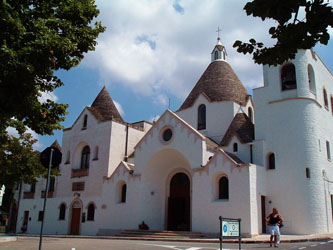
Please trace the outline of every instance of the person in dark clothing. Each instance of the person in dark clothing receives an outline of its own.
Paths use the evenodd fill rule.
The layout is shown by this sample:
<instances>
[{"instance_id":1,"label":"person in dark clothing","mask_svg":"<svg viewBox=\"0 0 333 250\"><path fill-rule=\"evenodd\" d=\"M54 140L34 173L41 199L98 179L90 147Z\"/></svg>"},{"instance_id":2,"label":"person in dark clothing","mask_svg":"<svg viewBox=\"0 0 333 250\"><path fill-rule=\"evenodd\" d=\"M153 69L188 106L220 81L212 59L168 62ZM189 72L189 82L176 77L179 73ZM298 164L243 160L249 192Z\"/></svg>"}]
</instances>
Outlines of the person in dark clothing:
<instances>
[{"instance_id":1,"label":"person in dark clothing","mask_svg":"<svg viewBox=\"0 0 333 250\"><path fill-rule=\"evenodd\" d=\"M272 248L273 238L274 240L274 247L278 247L278 246L280 242L280 231L279 227L283 221L283 219L279 214L277 209L275 208L273 208L273 210L271 214L266 217L266 221L269 227L270 235L270 245Z\"/></svg>"}]
</instances>

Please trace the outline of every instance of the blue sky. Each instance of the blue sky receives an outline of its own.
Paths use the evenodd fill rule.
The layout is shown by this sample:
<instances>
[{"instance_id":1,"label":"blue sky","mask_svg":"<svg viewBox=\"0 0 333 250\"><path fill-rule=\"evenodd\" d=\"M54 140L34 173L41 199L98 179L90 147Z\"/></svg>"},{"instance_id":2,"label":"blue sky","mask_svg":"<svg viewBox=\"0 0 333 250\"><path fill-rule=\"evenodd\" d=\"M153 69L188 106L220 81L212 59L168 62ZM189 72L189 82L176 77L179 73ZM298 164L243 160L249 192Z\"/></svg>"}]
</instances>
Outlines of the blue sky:
<instances>
[{"instance_id":1,"label":"blue sky","mask_svg":"<svg viewBox=\"0 0 333 250\"><path fill-rule=\"evenodd\" d=\"M66 85L58 89L51 95L57 102L69 104L68 114L62 126L70 128L85 106L90 106L105 84L112 98L118 106L124 120L128 122L133 122L141 120L152 120L160 115L168 108L170 98L170 110L177 110L210 62L210 53L215 45L217 36L217 25L221 28L220 36L228 54L228 61L250 93L251 89L262 85L262 67L254 64L250 56L245 56L236 52L231 46L235 40L247 41L252 37L269 44L268 29L273 23L263 22L259 18L248 17L242 9L246 1L236 0L204 0L200 1L190 0L161 0L157 1L149 0L123 0L119 1L97 0L96 3L100 11L99 19L107 29L104 33L99 36L96 50L87 54L79 66L68 71L60 71L56 73ZM333 45L331 40L327 46L321 45L316 46L315 50L332 72L333 68L333 62L332 53ZM62 131L55 131L53 136L33 135L40 140L36 149L42 150L51 144L56 138L61 144L62 138ZM330 29L331 37L333 33Z\"/></svg>"}]
</instances>

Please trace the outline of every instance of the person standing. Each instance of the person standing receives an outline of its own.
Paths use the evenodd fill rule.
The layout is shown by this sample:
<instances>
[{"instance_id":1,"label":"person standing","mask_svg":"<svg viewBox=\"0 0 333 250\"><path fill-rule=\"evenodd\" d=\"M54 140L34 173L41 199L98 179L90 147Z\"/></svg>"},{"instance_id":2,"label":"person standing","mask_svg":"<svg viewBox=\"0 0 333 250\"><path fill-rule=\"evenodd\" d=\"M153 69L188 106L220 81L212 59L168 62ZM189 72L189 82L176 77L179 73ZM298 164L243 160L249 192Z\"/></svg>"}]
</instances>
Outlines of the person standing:
<instances>
[{"instance_id":1,"label":"person standing","mask_svg":"<svg viewBox=\"0 0 333 250\"><path fill-rule=\"evenodd\" d=\"M266 217L266 221L269 227L270 235L270 245L272 248L273 238L274 240L274 247L278 247L278 246L280 242L280 230L279 226L282 224L283 220L283 218L279 214L277 209L275 208L273 208L273 210L271 214Z\"/></svg>"}]
</instances>

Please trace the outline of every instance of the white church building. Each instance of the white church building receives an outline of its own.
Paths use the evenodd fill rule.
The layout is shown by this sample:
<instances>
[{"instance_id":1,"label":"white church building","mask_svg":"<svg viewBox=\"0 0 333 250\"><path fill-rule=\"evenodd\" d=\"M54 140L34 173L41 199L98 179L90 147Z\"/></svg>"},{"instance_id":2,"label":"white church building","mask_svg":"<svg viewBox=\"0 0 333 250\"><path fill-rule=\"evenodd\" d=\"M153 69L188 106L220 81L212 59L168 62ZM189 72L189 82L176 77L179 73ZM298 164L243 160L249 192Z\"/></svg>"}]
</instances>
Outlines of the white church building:
<instances>
[{"instance_id":1,"label":"white church building","mask_svg":"<svg viewBox=\"0 0 333 250\"><path fill-rule=\"evenodd\" d=\"M153 230L168 230L219 233L219 216L241 219L243 236L253 236L266 232L265 218L275 206L284 219L283 233L294 234L309 234L333 232L333 185L333 166L330 145L333 141L333 75L313 50L300 50L295 59L278 66L263 66L264 85L253 90L253 98L247 91L229 64L225 48L219 39L211 54L211 62L176 113L167 109L155 123L144 122L128 123L123 120L105 87L101 91L91 106L84 109L71 127L64 129L61 149L63 157L60 167L61 176L52 178L45 217L44 233L49 234L110 235L126 229L137 229L142 220ZM43 197L45 193L45 180L41 180L35 185L23 185L18 213L16 217L18 194L12 208L12 224L19 233L24 223L29 234L39 234L43 212Z\"/></svg>"}]
</instances>

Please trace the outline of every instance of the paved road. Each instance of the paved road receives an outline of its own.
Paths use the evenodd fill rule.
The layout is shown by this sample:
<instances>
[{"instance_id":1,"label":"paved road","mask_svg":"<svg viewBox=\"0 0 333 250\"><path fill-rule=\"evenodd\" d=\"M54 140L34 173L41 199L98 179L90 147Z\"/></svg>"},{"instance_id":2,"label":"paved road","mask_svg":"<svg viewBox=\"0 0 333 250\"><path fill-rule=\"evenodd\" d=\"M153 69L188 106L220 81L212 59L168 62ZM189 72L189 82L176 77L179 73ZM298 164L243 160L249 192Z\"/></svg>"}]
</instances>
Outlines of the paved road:
<instances>
[{"instance_id":1,"label":"paved road","mask_svg":"<svg viewBox=\"0 0 333 250\"><path fill-rule=\"evenodd\" d=\"M108 249L115 250L170 250L219 250L219 244L213 243L198 243L176 242L141 241L121 240L97 239L60 238L43 238L43 250L104 250ZM242 244L242 250L253 249L261 249L306 250L326 250L333 249L333 241L327 241L323 242L311 242L289 243L283 243L277 248L270 248L267 243L255 244ZM34 250L38 249L39 243L39 238L23 237L19 237L17 242L0 243L0 250ZM238 249L238 244L223 244L223 250L234 250Z\"/></svg>"}]
</instances>

